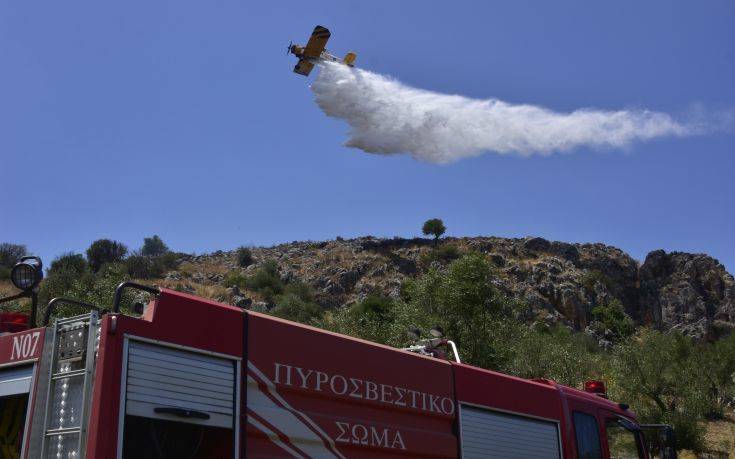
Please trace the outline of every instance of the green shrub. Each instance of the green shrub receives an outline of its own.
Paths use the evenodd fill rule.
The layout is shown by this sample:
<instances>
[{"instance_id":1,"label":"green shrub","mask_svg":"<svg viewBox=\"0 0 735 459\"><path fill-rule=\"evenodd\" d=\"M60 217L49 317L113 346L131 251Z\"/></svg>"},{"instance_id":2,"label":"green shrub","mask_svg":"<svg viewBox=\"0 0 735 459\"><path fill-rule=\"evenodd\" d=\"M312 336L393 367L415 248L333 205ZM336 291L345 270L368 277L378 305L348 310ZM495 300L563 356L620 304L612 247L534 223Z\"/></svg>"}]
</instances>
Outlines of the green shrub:
<instances>
[{"instance_id":1,"label":"green shrub","mask_svg":"<svg viewBox=\"0 0 735 459\"><path fill-rule=\"evenodd\" d=\"M605 274L598 270L590 270L585 272L582 276L581 281L582 286L586 288L589 291L594 291L596 283L599 282L603 284L607 289L607 290L611 290L614 286L613 281Z\"/></svg>"},{"instance_id":2,"label":"green shrub","mask_svg":"<svg viewBox=\"0 0 735 459\"><path fill-rule=\"evenodd\" d=\"M394 301L391 298L375 294L371 294L362 301L355 304L350 308L351 312L357 317L366 316L379 320L386 320L392 311L394 305Z\"/></svg>"},{"instance_id":3,"label":"green shrub","mask_svg":"<svg viewBox=\"0 0 735 459\"><path fill-rule=\"evenodd\" d=\"M28 314L31 306L26 305L27 301L8 301L10 302L0 303L0 312L19 312L23 313Z\"/></svg>"},{"instance_id":4,"label":"green shrub","mask_svg":"<svg viewBox=\"0 0 735 459\"><path fill-rule=\"evenodd\" d=\"M27 250L25 245L9 243L5 242L6 243L0 243L0 266L8 268L12 268L22 257L27 255Z\"/></svg>"},{"instance_id":5,"label":"green shrub","mask_svg":"<svg viewBox=\"0 0 735 459\"><path fill-rule=\"evenodd\" d=\"M61 271L67 271L81 274L87 270L87 263L83 255L77 253L69 252L58 256L52 261L49 269L49 273Z\"/></svg>"},{"instance_id":6,"label":"green shrub","mask_svg":"<svg viewBox=\"0 0 735 459\"><path fill-rule=\"evenodd\" d=\"M461 258L462 254L459 248L454 245L444 245L436 247L421 255L420 264L426 268L430 267L433 262L438 262L443 265L450 263L455 260Z\"/></svg>"},{"instance_id":7,"label":"green shrub","mask_svg":"<svg viewBox=\"0 0 735 459\"><path fill-rule=\"evenodd\" d=\"M276 306L270 311L273 315L290 320L308 324L322 316L323 310L315 303L309 301L305 301L292 293L281 295L276 299Z\"/></svg>"},{"instance_id":8,"label":"green shrub","mask_svg":"<svg viewBox=\"0 0 735 459\"><path fill-rule=\"evenodd\" d=\"M697 345L694 354L698 356L695 361L696 373L702 377L703 392L706 398L706 416L711 419L720 419L725 418L728 407L735 407L735 333L714 343L701 343Z\"/></svg>"},{"instance_id":9,"label":"green shrub","mask_svg":"<svg viewBox=\"0 0 735 459\"><path fill-rule=\"evenodd\" d=\"M455 260L443 271L432 269L418 279L406 284L401 292L402 300L393 302L391 306L384 300L371 298L364 303L353 306L355 311L368 313L354 313L351 307L349 315L354 323L346 324L350 317L343 317L344 313L331 316L333 323L357 331L363 337L377 338L393 345L408 344L405 331L410 327L429 328L437 324L444 329L447 336L456 342L459 347L463 361L480 366L496 368L506 360L505 345L512 337L505 334L508 327L504 323L513 310L513 305L509 300L498 293L492 283L493 272L483 255L472 253Z\"/></svg>"},{"instance_id":10,"label":"green shrub","mask_svg":"<svg viewBox=\"0 0 735 459\"><path fill-rule=\"evenodd\" d=\"M616 341L629 337L635 332L635 325L632 319L625 312L623 306L618 299L613 299L608 304L597 306L591 310L593 319L603 324L604 327L612 332Z\"/></svg>"},{"instance_id":11,"label":"green shrub","mask_svg":"<svg viewBox=\"0 0 735 459\"><path fill-rule=\"evenodd\" d=\"M414 343L406 334L408 329L416 327L428 330L433 325L432 318L414 304L401 301L394 301L385 314L360 313L366 309L374 311L373 307L358 306L359 303L349 308L344 308L328 311L322 318L315 321L314 325L340 333L358 337L368 340L394 346L403 347ZM384 307L385 302L380 301ZM378 311L383 307L377 307ZM372 306L377 306L374 302Z\"/></svg>"},{"instance_id":12,"label":"green shrub","mask_svg":"<svg viewBox=\"0 0 735 459\"><path fill-rule=\"evenodd\" d=\"M243 268L249 266L254 263L254 260L250 249L244 246L237 249L237 255L238 265Z\"/></svg>"},{"instance_id":13,"label":"green shrub","mask_svg":"<svg viewBox=\"0 0 735 459\"><path fill-rule=\"evenodd\" d=\"M0 266L0 280L6 280L10 278L10 276L11 268L6 267L4 266Z\"/></svg>"},{"instance_id":14,"label":"green shrub","mask_svg":"<svg viewBox=\"0 0 735 459\"><path fill-rule=\"evenodd\" d=\"M169 248L162 240L158 235L154 235L149 238L144 238L144 243L140 253L144 256L153 257L162 255L169 252Z\"/></svg>"},{"instance_id":15,"label":"green shrub","mask_svg":"<svg viewBox=\"0 0 735 459\"><path fill-rule=\"evenodd\" d=\"M236 286L240 288L246 288L247 284L247 279L244 275L237 271L229 271L225 276L222 284L226 287L234 287Z\"/></svg>"},{"instance_id":16,"label":"green shrub","mask_svg":"<svg viewBox=\"0 0 735 459\"><path fill-rule=\"evenodd\" d=\"M177 267L181 255L173 252L167 252L157 256L145 256L141 254L135 253L124 260L129 275L134 278L145 279L149 279L160 278L164 276L166 272Z\"/></svg>"},{"instance_id":17,"label":"green shrub","mask_svg":"<svg viewBox=\"0 0 735 459\"><path fill-rule=\"evenodd\" d=\"M276 296L284 292L284 285L279 276L277 263L273 260L267 260L252 276L247 278L245 284L246 287L261 294L267 302L272 303Z\"/></svg>"},{"instance_id":18,"label":"green shrub","mask_svg":"<svg viewBox=\"0 0 735 459\"><path fill-rule=\"evenodd\" d=\"M181 258L182 254L169 251L156 257L155 256L155 261L165 270L175 269L178 265Z\"/></svg>"},{"instance_id":19,"label":"green shrub","mask_svg":"<svg viewBox=\"0 0 735 459\"><path fill-rule=\"evenodd\" d=\"M303 300L309 302L313 302L314 298L313 292L310 286L300 281L295 281L297 282L292 282L285 285L284 290L284 294L292 294Z\"/></svg>"},{"instance_id":20,"label":"green shrub","mask_svg":"<svg viewBox=\"0 0 735 459\"><path fill-rule=\"evenodd\" d=\"M129 276L133 278L144 279L158 278L162 277L165 269L162 263L158 259L136 254L128 257L124 262Z\"/></svg>"},{"instance_id":21,"label":"green shrub","mask_svg":"<svg viewBox=\"0 0 735 459\"><path fill-rule=\"evenodd\" d=\"M123 244L119 242L106 239L99 239L101 240L94 241L87 250L87 260L92 271L97 272L106 263L113 263L121 261L127 253L127 247Z\"/></svg>"},{"instance_id":22,"label":"green shrub","mask_svg":"<svg viewBox=\"0 0 735 459\"><path fill-rule=\"evenodd\" d=\"M691 339L677 332L662 333L654 330L642 329L638 334L627 341L618 345L614 352L611 363L610 378L613 382L610 386L611 398L629 403L633 408L642 422L651 423L671 423L676 431L678 449L689 449L700 452L703 446L703 431L699 424L707 410L706 387L702 384L706 381L697 370L700 354Z\"/></svg>"},{"instance_id":23,"label":"green shrub","mask_svg":"<svg viewBox=\"0 0 735 459\"><path fill-rule=\"evenodd\" d=\"M107 263L96 274L89 271L79 274L71 270L60 270L50 273L41 284L39 295L39 309L44 311L46 304L54 297L64 297L84 301L105 308L111 308L114 292L118 284L130 279L126 266L122 263ZM55 312L54 317L66 317L87 312L86 308L64 305ZM121 307L124 312L130 313L136 294L129 290L123 296Z\"/></svg>"},{"instance_id":24,"label":"green shrub","mask_svg":"<svg viewBox=\"0 0 735 459\"><path fill-rule=\"evenodd\" d=\"M546 327L537 329L524 329L516 326L516 330L511 340L507 342L509 359L507 363L502 369L506 372L526 378L548 378L572 386L580 387L583 381L599 377L601 369L601 356L596 348L596 343L586 335L575 333L563 326Z\"/></svg>"}]
</instances>

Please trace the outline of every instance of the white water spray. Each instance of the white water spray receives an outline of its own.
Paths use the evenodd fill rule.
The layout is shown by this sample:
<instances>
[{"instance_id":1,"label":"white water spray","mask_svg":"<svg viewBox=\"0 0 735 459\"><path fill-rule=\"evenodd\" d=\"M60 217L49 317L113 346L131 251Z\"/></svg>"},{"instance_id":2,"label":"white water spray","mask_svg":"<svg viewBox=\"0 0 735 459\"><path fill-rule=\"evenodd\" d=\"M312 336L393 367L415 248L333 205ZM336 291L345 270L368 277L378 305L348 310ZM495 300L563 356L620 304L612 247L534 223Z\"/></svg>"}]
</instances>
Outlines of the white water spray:
<instances>
[{"instance_id":1,"label":"white water spray","mask_svg":"<svg viewBox=\"0 0 735 459\"><path fill-rule=\"evenodd\" d=\"M386 76L334 63L325 63L311 87L316 97L316 103L329 116L345 120L350 126L346 146L358 148L366 152L382 154L411 154L415 159L435 163L448 163L487 152L546 155L556 152L567 152L579 147L606 148L624 148L634 142L667 136L684 136L697 133L699 129L676 120L668 114L643 110L626 110L612 111L581 109L568 113L559 113L538 106L510 104L496 99L481 100L412 88Z\"/></svg>"}]
</instances>

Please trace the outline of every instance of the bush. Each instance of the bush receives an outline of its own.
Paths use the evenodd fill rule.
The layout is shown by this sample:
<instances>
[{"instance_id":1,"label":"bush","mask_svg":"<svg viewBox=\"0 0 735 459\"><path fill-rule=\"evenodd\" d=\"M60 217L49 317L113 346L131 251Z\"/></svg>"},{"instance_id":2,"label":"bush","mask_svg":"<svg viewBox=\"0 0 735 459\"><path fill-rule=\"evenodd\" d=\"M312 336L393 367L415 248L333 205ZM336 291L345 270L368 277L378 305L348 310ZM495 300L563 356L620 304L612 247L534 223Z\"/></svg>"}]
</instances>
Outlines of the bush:
<instances>
[{"instance_id":1,"label":"bush","mask_svg":"<svg viewBox=\"0 0 735 459\"><path fill-rule=\"evenodd\" d=\"M284 285L278 273L278 264L273 260L267 260L255 273L253 276L246 278L245 287L262 294L266 302L273 303L275 296L284 292Z\"/></svg>"},{"instance_id":2,"label":"bush","mask_svg":"<svg viewBox=\"0 0 735 459\"><path fill-rule=\"evenodd\" d=\"M128 257L124 262L129 276L133 278L143 279L160 278L164 274L165 268L159 259L136 254L135 254Z\"/></svg>"},{"instance_id":3,"label":"bush","mask_svg":"<svg viewBox=\"0 0 735 459\"><path fill-rule=\"evenodd\" d=\"M49 273L42 283L39 295L39 302L41 310L53 297L65 297L83 301L108 309L112 306L112 301L115 289L119 283L130 279L125 265L121 263L110 263L101 268L98 272L94 273L87 271L80 275L73 271L60 270ZM87 312L86 308L64 305L56 310L54 317L66 317ZM129 290L124 294L121 306L123 311L130 314L136 294Z\"/></svg>"},{"instance_id":4,"label":"bush","mask_svg":"<svg viewBox=\"0 0 735 459\"><path fill-rule=\"evenodd\" d=\"M604 327L612 332L615 338L615 341L619 341L632 335L635 330L635 325L633 321L625 312L622 304L616 299L614 299L607 304L595 307L591 310L593 319L601 323Z\"/></svg>"},{"instance_id":5,"label":"bush","mask_svg":"<svg viewBox=\"0 0 735 459\"><path fill-rule=\"evenodd\" d=\"M677 332L662 333L658 331L643 329L634 337L616 348L613 356L610 379L615 383L611 385L611 398L624 401L633 407L642 422L651 423L670 423L674 427L677 437L677 449L689 449L701 452L703 445L703 432L700 423L707 410L706 388L702 386L705 380L697 370L697 362L700 356L691 339Z\"/></svg>"},{"instance_id":6,"label":"bush","mask_svg":"<svg viewBox=\"0 0 735 459\"><path fill-rule=\"evenodd\" d=\"M27 250L25 245L9 243L0 243L0 266L8 268L12 268L22 257L27 255Z\"/></svg>"},{"instance_id":7,"label":"bush","mask_svg":"<svg viewBox=\"0 0 735 459\"><path fill-rule=\"evenodd\" d=\"M235 271L229 271L225 276L222 284L226 287L234 287L236 286L240 288L246 288L247 284L247 277L239 272Z\"/></svg>"},{"instance_id":8,"label":"bush","mask_svg":"<svg viewBox=\"0 0 735 459\"><path fill-rule=\"evenodd\" d=\"M694 354L698 356L695 361L696 371L703 379L703 388L706 399L706 416L711 419L724 419L727 407L735 407L735 333L714 343L706 343L698 344Z\"/></svg>"},{"instance_id":9,"label":"bush","mask_svg":"<svg viewBox=\"0 0 735 459\"><path fill-rule=\"evenodd\" d=\"M120 261L123 259L127 252L127 247L123 244L119 242L106 239L101 239L93 242L86 252L89 265L93 272L98 272L105 263L112 263Z\"/></svg>"},{"instance_id":10,"label":"bush","mask_svg":"<svg viewBox=\"0 0 735 459\"><path fill-rule=\"evenodd\" d=\"M595 342L586 335L575 333L565 327L557 326L538 330L525 329L517 327L512 339L508 341L510 358L503 371L526 378L548 378L572 386L580 387L584 380L599 378L601 370L601 355L597 351Z\"/></svg>"},{"instance_id":11,"label":"bush","mask_svg":"<svg viewBox=\"0 0 735 459\"><path fill-rule=\"evenodd\" d=\"M249 266L254 263L254 260L251 251L246 247L241 247L237 249L237 255L238 265L243 268Z\"/></svg>"},{"instance_id":12,"label":"bush","mask_svg":"<svg viewBox=\"0 0 735 459\"><path fill-rule=\"evenodd\" d=\"M606 275L600 271L596 270L590 270L585 272L582 276L581 281L582 286L586 288L589 292L590 291L594 292L596 283L599 282L605 286L608 291L612 290L614 286L613 281Z\"/></svg>"},{"instance_id":13,"label":"bush","mask_svg":"<svg viewBox=\"0 0 735 459\"><path fill-rule=\"evenodd\" d=\"M155 256L155 260L164 270L168 270L175 269L178 265L182 254L169 251L165 253L156 257Z\"/></svg>"},{"instance_id":14,"label":"bush","mask_svg":"<svg viewBox=\"0 0 735 459\"><path fill-rule=\"evenodd\" d=\"M446 270L431 269L418 279L403 283L400 300L393 300L374 295L350 308L329 312L318 324L328 329L395 346L413 344L405 332L410 328L416 327L426 330L437 325L442 327L448 337L457 343L463 361L488 368L499 368L509 360L509 346L521 325L511 318L516 305L497 292L492 283L493 273L484 256L473 253L462 257L449 265Z\"/></svg>"},{"instance_id":15,"label":"bush","mask_svg":"<svg viewBox=\"0 0 735 459\"><path fill-rule=\"evenodd\" d=\"M276 301L276 306L272 309L271 313L276 316L290 320L308 324L313 322L323 314L321 307L315 303L303 300L293 293L289 293L284 295L280 295Z\"/></svg>"},{"instance_id":16,"label":"bush","mask_svg":"<svg viewBox=\"0 0 735 459\"><path fill-rule=\"evenodd\" d=\"M180 255L172 252L167 252L158 256L145 256L141 254L135 253L130 256L124 261L129 275L134 278L147 279L162 278L167 271L176 267Z\"/></svg>"},{"instance_id":17,"label":"bush","mask_svg":"<svg viewBox=\"0 0 735 459\"><path fill-rule=\"evenodd\" d=\"M151 257L160 256L170 251L167 246L158 235L154 235L149 238L144 238L144 243L141 251L141 255Z\"/></svg>"},{"instance_id":18,"label":"bush","mask_svg":"<svg viewBox=\"0 0 735 459\"><path fill-rule=\"evenodd\" d=\"M423 234L428 235L433 235L435 243L444 233L447 230L442 220L437 218L433 218L426 221L423 225L422 230Z\"/></svg>"},{"instance_id":19,"label":"bush","mask_svg":"<svg viewBox=\"0 0 735 459\"><path fill-rule=\"evenodd\" d=\"M87 270L87 263L83 255L71 252L68 252L56 257L51 263L48 274L60 271L66 271L75 273L80 275Z\"/></svg>"},{"instance_id":20,"label":"bush","mask_svg":"<svg viewBox=\"0 0 735 459\"><path fill-rule=\"evenodd\" d=\"M65 297L75 299L79 299L73 297L75 289L74 287L77 282L86 282L88 277L88 273L82 274L72 270L56 269L49 272L40 284L39 297L39 304L45 305L52 299L56 297Z\"/></svg>"},{"instance_id":21,"label":"bush","mask_svg":"<svg viewBox=\"0 0 735 459\"><path fill-rule=\"evenodd\" d=\"M362 301L355 304L350 308L352 314L353 314L357 317L365 316L379 320L387 320L395 304L391 298L375 294L371 294Z\"/></svg>"},{"instance_id":22,"label":"bush","mask_svg":"<svg viewBox=\"0 0 735 459\"><path fill-rule=\"evenodd\" d=\"M312 290L308 284L298 281L286 284L284 288L284 294L292 294L305 301L310 302L314 301L314 296Z\"/></svg>"},{"instance_id":23,"label":"bush","mask_svg":"<svg viewBox=\"0 0 735 459\"><path fill-rule=\"evenodd\" d=\"M427 268L431 266L432 263L437 262L444 265L462 257L462 252L454 245L441 245L443 246L436 247L422 255L420 261L421 265Z\"/></svg>"},{"instance_id":24,"label":"bush","mask_svg":"<svg viewBox=\"0 0 735 459\"><path fill-rule=\"evenodd\" d=\"M314 324L322 328L372 341L399 347L403 347L414 343L406 334L407 330L417 327L428 330L433 325L432 318L426 314L424 310L411 303L401 301L391 300L391 306L387 305L385 300L374 301L365 299L369 303L365 305L356 304L349 308L345 308L329 311L320 319L316 320ZM381 309L386 313L380 314Z\"/></svg>"},{"instance_id":25,"label":"bush","mask_svg":"<svg viewBox=\"0 0 735 459\"><path fill-rule=\"evenodd\" d=\"M4 266L0 266L0 280L6 280L10 278L10 276L11 268L6 267Z\"/></svg>"},{"instance_id":26,"label":"bush","mask_svg":"<svg viewBox=\"0 0 735 459\"><path fill-rule=\"evenodd\" d=\"M496 353L496 322L503 316L507 306L506 300L499 295L492 283L492 270L483 255L472 253L453 262L437 286L429 285L429 294L433 294L436 302L433 310L439 323L450 337L460 345L464 360L475 365L490 367L497 367L500 362L500 355Z\"/></svg>"}]
</instances>

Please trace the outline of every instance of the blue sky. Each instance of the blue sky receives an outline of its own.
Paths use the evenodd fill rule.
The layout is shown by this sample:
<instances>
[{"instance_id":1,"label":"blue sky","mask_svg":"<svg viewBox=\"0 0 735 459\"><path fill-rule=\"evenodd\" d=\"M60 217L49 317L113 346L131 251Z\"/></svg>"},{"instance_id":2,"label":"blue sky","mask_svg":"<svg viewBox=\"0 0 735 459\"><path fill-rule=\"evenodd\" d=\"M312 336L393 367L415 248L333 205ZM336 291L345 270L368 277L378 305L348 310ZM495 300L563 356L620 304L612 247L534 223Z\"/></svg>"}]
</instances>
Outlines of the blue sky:
<instances>
[{"instance_id":1,"label":"blue sky","mask_svg":"<svg viewBox=\"0 0 735 459\"><path fill-rule=\"evenodd\" d=\"M95 239L109 236L137 249L146 235L159 234L173 249L198 253L242 245L365 235L414 236L428 217L443 217L450 235L537 236L573 242L602 242L620 247L641 261L653 249L706 252L735 272L735 135L727 132L695 137L662 139L634 145L625 151L579 149L570 154L526 158L489 154L443 166L420 163L407 156L375 156L342 146L347 128L343 122L325 117L314 103L308 80L292 73L293 59L284 53L289 40L303 43L316 23L333 30L329 48L339 55L354 49L363 68L393 76L410 85L445 93L541 105L554 110L644 108L682 116L698 104L709 110L733 109L735 98L735 4L727 1L681 2L660 1L336 2L46 2L0 2L0 184L0 240L23 243L47 260L64 251L82 251Z\"/></svg>"}]
</instances>

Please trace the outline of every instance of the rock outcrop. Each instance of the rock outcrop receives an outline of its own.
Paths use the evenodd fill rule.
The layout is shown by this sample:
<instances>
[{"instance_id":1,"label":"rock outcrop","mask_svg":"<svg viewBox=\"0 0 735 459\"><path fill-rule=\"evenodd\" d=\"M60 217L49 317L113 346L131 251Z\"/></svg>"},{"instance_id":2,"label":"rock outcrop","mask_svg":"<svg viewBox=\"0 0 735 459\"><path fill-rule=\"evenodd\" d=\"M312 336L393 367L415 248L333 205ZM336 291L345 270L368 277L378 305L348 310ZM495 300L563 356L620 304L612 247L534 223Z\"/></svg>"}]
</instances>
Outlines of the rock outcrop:
<instances>
[{"instance_id":1,"label":"rock outcrop","mask_svg":"<svg viewBox=\"0 0 735 459\"><path fill-rule=\"evenodd\" d=\"M459 252L476 251L485 254L496 270L496 286L505 293L529 305L524 317L529 321L560 322L581 331L590 325L593 307L618 300L635 322L665 329L675 328L698 338L714 339L730 332L735 326L735 280L717 260L702 254L651 252L642 265L620 249L602 244L575 244L545 240L539 237L514 239L491 237L445 238L440 245L454 245ZM222 284L227 274L233 271L246 275L253 273L265 260L276 260L281 279L285 282L299 281L310 285L315 293L315 300L325 308L339 307L361 300L371 293L398 297L403 280L419 275L429 267L434 243L427 239L385 239L364 237L348 240L340 239L323 242L295 242L267 248L257 247L251 249L255 263L245 268L238 267L236 252L222 252L190 257L186 263L167 275L164 284L190 291L198 286L209 286L203 293L245 307L268 307L255 292L212 288Z\"/></svg>"},{"instance_id":2,"label":"rock outcrop","mask_svg":"<svg viewBox=\"0 0 735 459\"><path fill-rule=\"evenodd\" d=\"M661 249L648 254L639 271L640 285L640 306L647 319L664 329L677 328L690 335L715 339L730 332L735 325L735 280L718 261L706 255L674 252L668 254Z\"/></svg>"}]
</instances>

